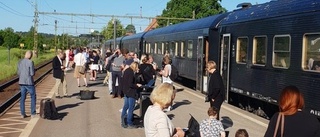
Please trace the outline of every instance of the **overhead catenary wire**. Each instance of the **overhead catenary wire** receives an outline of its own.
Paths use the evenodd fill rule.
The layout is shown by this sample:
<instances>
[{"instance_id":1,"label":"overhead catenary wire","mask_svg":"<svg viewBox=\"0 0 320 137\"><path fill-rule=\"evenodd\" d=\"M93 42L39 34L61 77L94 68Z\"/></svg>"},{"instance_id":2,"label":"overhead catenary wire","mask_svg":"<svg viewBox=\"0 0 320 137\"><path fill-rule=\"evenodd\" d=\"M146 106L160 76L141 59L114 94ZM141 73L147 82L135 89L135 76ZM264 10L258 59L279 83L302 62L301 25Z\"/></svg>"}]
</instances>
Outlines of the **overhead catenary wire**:
<instances>
[{"instance_id":1,"label":"overhead catenary wire","mask_svg":"<svg viewBox=\"0 0 320 137\"><path fill-rule=\"evenodd\" d=\"M6 7L6 8L0 6L0 8L4 9L5 11L9 12L18 16L25 17L34 17L32 16L26 15L19 12L13 9L2 2L0 0L0 3ZM9 9L11 10L8 10Z\"/></svg>"}]
</instances>

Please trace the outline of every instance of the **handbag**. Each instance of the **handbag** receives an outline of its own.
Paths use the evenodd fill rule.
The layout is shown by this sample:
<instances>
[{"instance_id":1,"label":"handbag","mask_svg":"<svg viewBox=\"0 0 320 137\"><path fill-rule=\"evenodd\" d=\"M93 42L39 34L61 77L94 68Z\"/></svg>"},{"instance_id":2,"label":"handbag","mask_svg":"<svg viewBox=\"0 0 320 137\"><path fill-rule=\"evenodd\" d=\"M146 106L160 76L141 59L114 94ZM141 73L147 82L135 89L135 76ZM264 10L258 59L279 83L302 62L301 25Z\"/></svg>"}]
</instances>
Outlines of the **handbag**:
<instances>
[{"instance_id":1,"label":"handbag","mask_svg":"<svg viewBox=\"0 0 320 137\"><path fill-rule=\"evenodd\" d=\"M185 130L185 137L200 137L200 125L198 121L190 114L191 117L188 122L188 127L186 132Z\"/></svg>"},{"instance_id":2,"label":"handbag","mask_svg":"<svg viewBox=\"0 0 320 137\"><path fill-rule=\"evenodd\" d=\"M85 66L83 66L81 62L83 54L82 56L81 54L80 63L81 66L79 66L79 71L77 71L81 74L85 74Z\"/></svg>"},{"instance_id":3,"label":"handbag","mask_svg":"<svg viewBox=\"0 0 320 137\"><path fill-rule=\"evenodd\" d=\"M79 72L80 74L84 74L85 72L85 67L83 66L79 66Z\"/></svg>"},{"instance_id":4,"label":"handbag","mask_svg":"<svg viewBox=\"0 0 320 137\"><path fill-rule=\"evenodd\" d=\"M273 137L277 137L277 134L280 123L280 119L281 121L281 127L280 132L281 132L280 136L283 137L284 127L284 114L280 113L279 113L276 124L276 127L275 128Z\"/></svg>"}]
</instances>

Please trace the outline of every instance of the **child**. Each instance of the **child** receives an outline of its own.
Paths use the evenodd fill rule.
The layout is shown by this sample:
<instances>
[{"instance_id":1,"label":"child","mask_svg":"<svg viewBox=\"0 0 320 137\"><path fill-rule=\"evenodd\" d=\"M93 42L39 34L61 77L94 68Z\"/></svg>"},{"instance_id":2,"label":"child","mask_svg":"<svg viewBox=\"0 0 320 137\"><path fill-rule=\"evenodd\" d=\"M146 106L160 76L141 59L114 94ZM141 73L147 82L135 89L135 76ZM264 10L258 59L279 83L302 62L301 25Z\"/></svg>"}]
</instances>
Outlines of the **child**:
<instances>
[{"instance_id":1,"label":"child","mask_svg":"<svg viewBox=\"0 0 320 137\"><path fill-rule=\"evenodd\" d=\"M235 137L249 137L248 132L244 129L238 129L235 135Z\"/></svg>"},{"instance_id":2,"label":"child","mask_svg":"<svg viewBox=\"0 0 320 137\"><path fill-rule=\"evenodd\" d=\"M222 123L218 120L217 121L217 117L218 109L214 107L210 107L208 110L208 114L209 118L204 120L200 123L200 131L201 137L216 137L220 136L221 137L225 137L226 135L226 134L223 127Z\"/></svg>"}]
</instances>

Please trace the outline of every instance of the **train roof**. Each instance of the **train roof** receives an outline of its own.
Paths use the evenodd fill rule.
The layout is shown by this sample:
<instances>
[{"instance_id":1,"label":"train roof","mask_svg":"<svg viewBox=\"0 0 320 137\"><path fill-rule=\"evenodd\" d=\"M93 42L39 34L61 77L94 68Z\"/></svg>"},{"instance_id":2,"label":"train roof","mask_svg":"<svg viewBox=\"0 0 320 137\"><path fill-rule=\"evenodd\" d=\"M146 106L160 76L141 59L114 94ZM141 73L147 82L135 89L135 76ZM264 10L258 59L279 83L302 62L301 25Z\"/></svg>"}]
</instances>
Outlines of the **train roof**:
<instances>
[{"instance_id":1,"label":"train roof","mask_svg":"<svg viewBox=\"0 0 320 137\"><path fill-rule=\"evenodd\" d=\"M121 36L123 37L118 37L117 36L116 41L118 41L122 40L125 36ZM113 39L109 39L104 42L107 43L111 42L111 43L115 40Z\"/></svg>"},{"instance_id":2,"label":"train roof","mask_svg":"<svg viewBox=\"0 0 320 137\"><path fill-rule=\"evenodd\" d=\"M318 0L272 0L272 1L262 4L255 5L242 9L235 10L228 15L221 23L221 25L228 24L236 23L240 22L244 22L252 20L257 20L266 18L270 18L287 15L292 15L305 12L317 11L320 10L320 1Z\"/></svg>"},{"instance_id":3,"label":"train roof","mask_svg":"<svg viewBox=\"0 0 320 137\"><path fill-rule=\"evenodd\" d=\"M122 40L136 39L138 38L138 39L142 37L143 37L144 34L148 32L141 32L139 33L127 36L125 36Z\"/></svg>"},{"instance_id":4,"label":"train roof","mask_svg":"<svg viewBox=\"0 0 320 137\"><path fill-rule=\"evenodd\" d=\"M222 14L219 14L212 16L207 17L195 20L185 22L176 24L169 26L155 29L146 33L145 36L148 36L160 34L165 34L177 32L181 32L185 31L201 29L210 28L216 28L217 24L226 16L226 13Z\"/></svg>"}]
</instances>

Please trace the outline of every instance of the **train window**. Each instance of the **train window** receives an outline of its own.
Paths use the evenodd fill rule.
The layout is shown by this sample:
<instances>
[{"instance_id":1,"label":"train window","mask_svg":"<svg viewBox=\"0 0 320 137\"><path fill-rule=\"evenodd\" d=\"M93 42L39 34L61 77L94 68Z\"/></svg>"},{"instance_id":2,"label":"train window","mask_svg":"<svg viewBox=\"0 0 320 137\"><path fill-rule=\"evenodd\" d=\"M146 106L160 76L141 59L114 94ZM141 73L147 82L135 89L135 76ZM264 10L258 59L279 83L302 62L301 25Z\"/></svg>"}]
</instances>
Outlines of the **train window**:
<instances>
[{"instance_id":1,"label":"train window","mask_svg":"<svg viewBox=\"0 0 320 137\"><path fill-rule=\"evenodd\" d=\"M147 43L146 46L145 54L146 53L150 52L149 51L150 43Z\"/></svg>"},{"instance_id":2,"label":"train window","mask_svg":"<svg viewBox=\"0 0 320 137\"><path fill-rule=\"evenodd\" d=\"M239 63L246 63L247 61L247 52L248 42L248 38L244 37L241 37L237 39L237 47L236 58L236 62Z\"/></svg>"},{"instance_id":3,"label":"train window","mask_svg":"<svg viewBox=\"0 0 320 137\"><path fill-rule=\"evenodd\" d=\"M158 51L157 49L157 54L162 54L162 44L159 42L158 41L157 47Z\"/></svg>"},{"instance_id":4,"label":"train window","mask_svg":"<svg viewBox=\"0 0 320 137\"><path fill-rule=\"evenodd\" d=\"M157 54L157 43L154 43L154 45L151 50L154 50L150 52L153 52L151 53Z\"/></svg>"},{"instance_id":5,"label":"train window","mask_svg":"<svg viewBox=\"0 0 320 137\"><path fill-rule=\"evenodd\" d=\"M188 58L192 58L194 56L192 55L193 53L192 54L193 48L193 41L191 40L188 41L187 55Z\"/></svg>"},{"instance_id":6,"label":"train window","mask_svg":"<svg viewBox=\"0 0 320 137\"><path fill-rule=\"evenodd\" d=\"M184 52L185 54L184 49L185 51L184 46L184 41L182 41L181 44L181 51L180 56L184 58L185 56L185 55Z\"/></svg>"},{"instance_id":7,"label":"train window","mask_svg":"<svg viewBox=\"0 0 320 137\"><path fill-rule=\"evenodd\" d=\"M170 55L174 56L175 54L174 55L175 51L175 42L171 42L169 47L169 51Z\"/></svg>"},{"instance_id":8,"label":"train window","mask_svg":"<svg viewBox=\"0 0 320 137\"><path fill-rule=\"evenodd\" d=\"M175 50L176 48L175 52L175 56L179 56L180 55L179 52L180 52L179 47L179 43L177 41L175 44Z\"/></svg>"},{"instance_id":9,"label":"train window","mask_svg":"<svg viewBox=\"0 0 320 137\"><path fill-rule=\"evenodd\" d=\"M170 46L168 42L166 42L164 48L164 54L166 55L170 55L169 49L169 45Z\"/></svg>"},{"instance_id":10,"label":"train window","mask_svg":"<svg viewBox=\"0 0 320 137\"><path fill-rule=\"evenodd\" d=\"M256 36L255 38L254 36L253 47L253 54L252 58L253 64L258 65L265 65L266 63L266 55L267 41L267 37L265 36Z\"/></svg>"},{"instance_id":11,"label":"train window","mask_svg":"<svg viewBox=\"0 0 320 137\"><path fill-rule=\"evenodd\" d=\"M320 34L316 34L312 33L314 34L305 34L303 40L303 52L302 61L303 69L306 70L315 71L320 72Z\"/></svg>"},{"instance_id":12,"label":"train window","mask_svg":"<svg viewBox=\"0 0 320 137\"><path fill-rule=\"evenodd\" d=\"M149 55L151 48L151 43L149 43L148 46L147 52Z\"/></svg>"},{"instance_id":13,"label":"train window","mask_svg":"<svg viewBox=\"0 0 320 137\"><path fill-rule=\"evenodd\" d=\"M290 40L290 36L286 35L278 35L274 37L273 42L273 61L272 63L274 67L287 68L290 66L290 44L291 46Z\"/></svg>"},{"instance_id":14,"label":"train window","mask_svg":"<svg viewBox=\"0 0 320 137\"><path fill-rule=\"evenodd\" d=\"M166 53L164 52L165 50L165 45L166 44L162 43L161 54L162 54Z\"/></svg>"}]
</instances>

